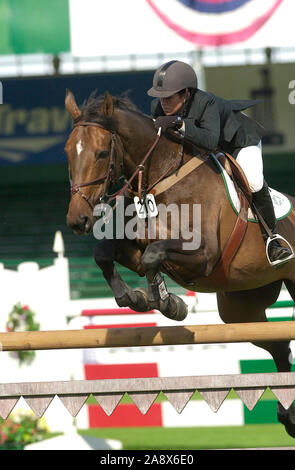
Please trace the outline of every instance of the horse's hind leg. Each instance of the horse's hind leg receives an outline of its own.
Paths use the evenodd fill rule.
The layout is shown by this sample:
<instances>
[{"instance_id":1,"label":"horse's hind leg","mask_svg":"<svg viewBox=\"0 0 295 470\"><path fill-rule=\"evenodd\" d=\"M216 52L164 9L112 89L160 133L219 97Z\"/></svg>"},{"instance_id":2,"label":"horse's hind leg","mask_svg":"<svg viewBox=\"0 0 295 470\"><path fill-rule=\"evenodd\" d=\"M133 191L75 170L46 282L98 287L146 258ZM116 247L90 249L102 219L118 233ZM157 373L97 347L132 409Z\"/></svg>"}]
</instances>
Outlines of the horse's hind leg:
<instances>
[{"instance_id":1,"label":"horse's hind leg","mask_svg":"<svg viewBox=\"0 0 295 470\"><path fill-rule=\"evenodd\" d=\"M140 288L131 289L123 280L115 267L114 260L143 276L144 274L140 264L141 252L132 242L127 240L105 239L96 245L94 255L96 263L100 268L106 280L113 292L118 306L122 307L127 306L136 311L143 312L147 311L151 309L148 303L148 294L146 289Z\"/></svg>"},{"instance_id":2,"label":"horse's hind leg","mask_svg":"<svg viewBox=\"0 0 295 470\"><path fill-rule=\"evenodd\" d=\"M264 287L247 291L224 293L218 293L217 297L220 316L225 323L246 322L262 322L267 320L265 309L275 302L279 294L282 282L277 280L276 282ZM277 368L278 372L287 372L291 371L292 357L290 348L290 344L287 340L286 342L253 342L254 345L262 348L269 352L273 358ZM287 432L290 436L295 437L295 409L293 403L289 409L284 409L282 405L278 403L277 411L278 419L284 425Z\"/></svg>"}]
</instances>

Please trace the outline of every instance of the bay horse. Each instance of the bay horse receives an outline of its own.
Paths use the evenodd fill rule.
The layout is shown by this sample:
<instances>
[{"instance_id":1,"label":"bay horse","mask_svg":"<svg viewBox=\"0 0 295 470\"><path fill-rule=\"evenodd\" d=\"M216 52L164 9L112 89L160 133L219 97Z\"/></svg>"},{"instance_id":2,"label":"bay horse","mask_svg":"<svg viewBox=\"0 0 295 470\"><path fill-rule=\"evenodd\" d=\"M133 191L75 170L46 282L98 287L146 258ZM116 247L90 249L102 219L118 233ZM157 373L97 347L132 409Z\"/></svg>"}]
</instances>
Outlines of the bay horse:
<instances>
[{"instance_id":1,"label":"bay horse","mask_svg":"<svg viewBox=\"0 0 295 470\"><path fill-rule=\"evenodd\" d=\"M183 239L169 238L173 227L169 218L167 239L142 237L131 240L127 237L102 240L95 249L95 260L110 287L119 306L127 306L136 311L147 311L155 308L172 320L181 321L186 317L187 307L180 297L167 292L162 272L186 289L201 292L216 292L219 314L224 323L263 322L267 321L265 310L277 300L283 281L295 302L295 267L293 259L276 270L266 259L265 246L258 223L248 222L242 242L230 263L226 276L214 276L214 270L237 221L237 216L229 201L224 183L216 164L208 154L183 145L180 140L167 135L157 136L152 119L141 112L127 98L115 97L106 92L104 96L97 97L93 93L80 109L72 92L67 89L65 105L74 122L74 127L66 143L65 150L68 157L69 174L72 192L67 215L67 223L78 235L91 233L97 219L94 214L94 208L108 193L111 184L124 176L128 183L123 187L125 199L143 190L178 174L187 163L200 159L201 164L155 196L157 205L185 204L191 207L194 202L201 206L200 244L193 250L184 249ZM287 372L291 370L292 358L289 342L265 342L254 343L267 351L273 356L278 372ZM133 289L124 282L116 269L114 261L147 278L147 289ZM289 242L291 246L295 247L295 208L288 216L278 222L278 230ZM287 411L278 403L278 418L291 436L295 438L295 408L293 404ZM294 208L295 198L288 196Z\"/></svg>"}]
</instances>

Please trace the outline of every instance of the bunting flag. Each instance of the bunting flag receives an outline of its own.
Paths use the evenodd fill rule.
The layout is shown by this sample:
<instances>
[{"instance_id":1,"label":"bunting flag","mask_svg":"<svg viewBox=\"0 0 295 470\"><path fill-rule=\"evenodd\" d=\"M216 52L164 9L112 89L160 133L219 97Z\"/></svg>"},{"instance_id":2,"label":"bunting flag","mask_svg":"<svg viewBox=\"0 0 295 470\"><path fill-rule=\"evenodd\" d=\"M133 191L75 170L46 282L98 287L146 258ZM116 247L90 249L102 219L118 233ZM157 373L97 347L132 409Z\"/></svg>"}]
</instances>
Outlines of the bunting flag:
<instances>
[{"instance_id":1,"label":"bunting flag","mask_svg":"<svg viewBox=\"0 0 295 470\"><path fill-rule=\"evenodd\" d=\"M255 34L268 20L275 12L283 0L146 0L158 17L170 28L185 39L199 46L220 46L245 41Z\"/></svg>"}]
</instances>

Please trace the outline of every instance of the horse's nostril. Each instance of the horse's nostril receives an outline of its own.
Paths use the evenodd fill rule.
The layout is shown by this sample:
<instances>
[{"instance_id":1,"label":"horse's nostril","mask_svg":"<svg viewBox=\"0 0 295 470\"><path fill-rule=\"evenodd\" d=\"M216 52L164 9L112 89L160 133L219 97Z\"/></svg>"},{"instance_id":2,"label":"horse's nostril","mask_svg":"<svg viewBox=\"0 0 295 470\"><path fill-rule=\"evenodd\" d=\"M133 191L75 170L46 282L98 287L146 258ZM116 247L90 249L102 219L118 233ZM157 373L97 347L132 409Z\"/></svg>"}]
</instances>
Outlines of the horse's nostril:
<instances>
[{"instance_id":1,"label":"horse's nostril","mask_svg":"<svg viewBox=\"0 0 295 470\"><path fill-rule=\"evenodd\" d=\"M72 217L68 215L67 218L67 224L74 232L82 234L83 233L88 233L91 229L91 221L90 219L87 215L81 214L77 217Z\"/></svg>"},{"instance_id":2,"label":"horse's nostril","mask_svg":"<svg viewBox=\"0 0 295 470\"><path fill-rule=\"evenodd\" d=\"M87 216L86 216L82 214L80 214L78 218L79 222L84 223L85 221L86 219L87 221Z\"/></svg>"},{"instance_id":3,"label":"horse's nostril","mask_svg":"<svg viewBox=\"0 0 295 470\"><path fill-rule=\"evenodd\" d=\"M79 219L79 225L81 229L85 232L87 232L89 231L91 227L90 228L91 223L90 222L90 218L86 215L84 215L80 214Z\"/></svg>"}]
</instances>

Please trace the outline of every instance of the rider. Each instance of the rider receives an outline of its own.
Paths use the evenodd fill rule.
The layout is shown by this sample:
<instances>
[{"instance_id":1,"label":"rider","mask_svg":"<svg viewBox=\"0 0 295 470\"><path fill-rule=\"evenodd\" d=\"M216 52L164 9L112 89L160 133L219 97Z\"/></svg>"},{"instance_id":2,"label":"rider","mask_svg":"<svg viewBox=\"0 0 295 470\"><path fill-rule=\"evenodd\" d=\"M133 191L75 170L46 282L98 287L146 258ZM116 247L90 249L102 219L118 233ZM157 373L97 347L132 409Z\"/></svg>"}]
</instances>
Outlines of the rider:
<instances>
[{"instance_id":1,"label":"rider","mask_svg":"<svg viewBox=\"0 0 295 470\"><path fill-rule=\"evenodd\" d=\"M242 168L247 178L252 194L253 201L273 235L277 234L277 225L272 201L266 181L264 180L261 141L262 129L259 124L245 115L242 111L260 102L252 100L238 100L230 101L199 89L196 73L191 66L181 61L171 60L157 69L153 79L153 87L148 90L147 95L157 98L151 103L151 111L155 121L155 127L165 132L169 129L178 131L180 136L200 148L214 152L220 149L232 155ZM291 250L281 245L276 237L269 245L268 252L271 263L277 261L282 262L292 254ZM268 234L264 227L260 224L263 238L266 244Z\"/></svg>"}]
</instances>

